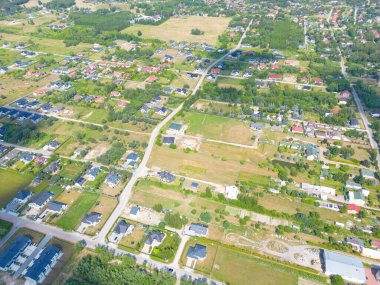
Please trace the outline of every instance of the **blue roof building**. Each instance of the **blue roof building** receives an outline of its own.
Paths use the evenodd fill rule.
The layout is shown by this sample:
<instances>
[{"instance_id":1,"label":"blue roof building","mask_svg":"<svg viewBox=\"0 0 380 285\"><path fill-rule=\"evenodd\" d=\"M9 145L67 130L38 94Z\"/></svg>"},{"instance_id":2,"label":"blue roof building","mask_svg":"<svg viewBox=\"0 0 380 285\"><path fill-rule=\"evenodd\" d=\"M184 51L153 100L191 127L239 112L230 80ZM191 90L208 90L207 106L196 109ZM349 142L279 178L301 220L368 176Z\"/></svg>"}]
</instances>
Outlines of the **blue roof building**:
<instances>
[{"instance_id":1,"label":"blue roof building","mask_svg":"<svg viewBox=\"0 0 380 285\"><path fill-rule=\"evenodd\" d=\"M9 245L0 255L0 269L5 271L9 269L9 268L13 263L24 251L32 242L31 238L30 237L25 235L20 235L22 236L17 236Z\"/></svg>"},{"instance_id":2,"label":"blue roof building","mask_svg":"<svg viewBox=\"0 0 380 285\"><path fill-rule=\"evenodd\" d=\"M25 279L39 283L40 283L44 280L56 263L58 259L63 255L62 251L60 247L55 245L51 245L46 247L39 256L34 262L32 266L28 269L25 275Z\"/></svg>"},{"instance_id":3,"label":"blue roof building","mask_svg":"<svg viewBox=\"0 0 380 285\"><path fill-rule=\"evenodd\" d=\"M195 246L191 247L190 246L187 253L187 257L190 258L197 260L203 260L206 258L207 252L207 247L199 244L195 244Z\"/></svg>"},{"instance_id":4,"label":"blue roof building","mask_svg":"<svg viewBox=\"0 0 380 285\"><path fill-rule=\"evenodd\" d=\"M351 256L345 255L332 251L324 250L323 254L324 262L325 274L329 276L332 275L338 275L342 276L342 278L348 282L358 284L364 284L366 281L366 276L363 264L360 259Z\"/></svg>"}]
</instances>

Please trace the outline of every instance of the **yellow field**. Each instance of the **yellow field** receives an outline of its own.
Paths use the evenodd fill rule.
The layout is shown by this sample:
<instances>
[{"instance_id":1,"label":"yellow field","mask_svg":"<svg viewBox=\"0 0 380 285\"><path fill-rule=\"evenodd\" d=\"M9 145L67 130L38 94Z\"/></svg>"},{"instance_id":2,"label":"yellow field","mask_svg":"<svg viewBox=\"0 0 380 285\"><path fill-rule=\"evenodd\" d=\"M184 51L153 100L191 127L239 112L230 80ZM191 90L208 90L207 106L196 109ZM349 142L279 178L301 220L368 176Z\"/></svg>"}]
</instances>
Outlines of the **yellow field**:
<instances>
[{"instance_id":1,"label":"yellow field","mask_svg":"<svg viewBox=\"0 0 380 285\"><path fill-rule=\"evenodd\" d=\"M201 42L206 42L213 45L217 44L218 36L220 35L225 31L231 18L217 17L187 16L189 17L171 18L159 26L143 25L135 25L124 30L125 33L137 34L137 32L141 30L143 38L153 39L157 38L166 41L173 40L178 41ZM199 29L204 32L204 35L191 35L191 29Z\"/></svg>"}]
</instances>

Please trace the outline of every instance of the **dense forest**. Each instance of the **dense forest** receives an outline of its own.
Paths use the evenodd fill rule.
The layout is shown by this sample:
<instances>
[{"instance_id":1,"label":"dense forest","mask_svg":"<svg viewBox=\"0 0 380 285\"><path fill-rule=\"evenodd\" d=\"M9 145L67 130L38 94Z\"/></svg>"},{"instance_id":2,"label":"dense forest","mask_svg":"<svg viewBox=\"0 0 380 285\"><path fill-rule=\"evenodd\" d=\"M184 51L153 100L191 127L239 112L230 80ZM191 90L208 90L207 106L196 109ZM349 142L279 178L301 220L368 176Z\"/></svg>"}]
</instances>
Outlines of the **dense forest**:
<instances>
[{"instance_id":1,"label":"dense forest","mask_svg":"<svg viewBox=\"0 0 380 285\"><path fill-rule=\"evenodd\" d=\"M84 284L115 285L120 285L124 284L133 285L171 285L175 284L175 277L164 271L157 271L149 272L141 268L137 268L133 266L129 260L115 263L117 262L112 263L112 256L101 256L87 255L81 259L77 267L74 272L74 277L67 281L65 285Z\"/></svg>"}]
</instances>

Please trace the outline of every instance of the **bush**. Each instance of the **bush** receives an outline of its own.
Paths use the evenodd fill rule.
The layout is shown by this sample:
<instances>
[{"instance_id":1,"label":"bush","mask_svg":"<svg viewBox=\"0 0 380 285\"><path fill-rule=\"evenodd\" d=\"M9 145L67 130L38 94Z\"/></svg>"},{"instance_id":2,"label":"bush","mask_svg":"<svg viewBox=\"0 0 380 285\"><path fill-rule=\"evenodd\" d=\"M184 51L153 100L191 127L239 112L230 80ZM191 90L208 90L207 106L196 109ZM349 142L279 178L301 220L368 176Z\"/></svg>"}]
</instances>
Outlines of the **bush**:
<instances>
[{"instance_id":1,"label":"bush","mask_svg":"<svg viewBox=\"0 0 380 285\"><path fill-rule=\"evenodd\" d=\"M200 220L206 223L209 223L211 221L212 217L208 212L203 212L205 213L201 213L200 216Z\"/></svg>"}]
</instances>

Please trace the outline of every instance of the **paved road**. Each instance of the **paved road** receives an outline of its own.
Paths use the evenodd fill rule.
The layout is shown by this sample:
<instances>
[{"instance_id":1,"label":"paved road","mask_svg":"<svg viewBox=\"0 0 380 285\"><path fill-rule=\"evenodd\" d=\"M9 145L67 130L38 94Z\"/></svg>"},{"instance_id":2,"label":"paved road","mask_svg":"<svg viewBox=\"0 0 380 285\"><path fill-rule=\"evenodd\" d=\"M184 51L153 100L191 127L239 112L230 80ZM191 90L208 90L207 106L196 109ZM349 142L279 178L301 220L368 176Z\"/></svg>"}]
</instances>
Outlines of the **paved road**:
<instances>
[{"instance_id":1,"label":"paved road","mask_svg":"<svg viewBox=\"0 0 380 285\"><path fill-rule=\"evenodd\" d=\"M88 236L80 234L76 232L66 232L59 228L55 227L45 224L38 224L33 221L27 219L22 217L18 217L5 212L0 212L0 219L12 222L14 226L11 231L13 233L19 228L23 227L31 229L42 233L46 235L55 237L59 239L74 243L84 240L88 248L94 249L100 244ZM107 244L103 243L102 246L107 246L111 249L116 253L120 255L128 255L134 257L136 260L137 264L141 264L145 263L151 268L164 269L168 267L168 265L157 261L152 260L147 256L142 254L136 255L116 248L111 244ZM190 273L184 269L180 268L178 264L174 264L169 267L173 269L177 277L180 277L186 275L190 275L194 279L200 278L204 278L204 276L194 273ZM1 241L0 245L6 243L13 234L9 234ZM213 282L220 285L224 283L214 281L209 279L208 278L208 282ZM41 248L43 247L41 244Z\"/></svg>"},{"instance_id":2,"label":"paved road","mask_svg":"<svg viewBox=\"0 0 380 285\"><path fill-rule=\"evenodd\" d=\"M123 212L132 192L132 190L138 179L145 176L147 172L147 168L146 167L157 138L163 126L165 126L176 114L182 110L184 103L182 103L175 109L162 121L156 126L151 134L148 145L142 160L140 164L133 174L130 180L122 192L119 198L119 203L110 216L99 233L97 237L97 242L104 242L106 236L119 217ZM246 35L246 33L249 29L252 23L252 19L248 25L236 47L227 53L207 67L191 94L193 97L198 91L211 68L216 65L220 62L230 54L240 48L242 42Z\"/></svg>"},{"instance_id":3,"label":"paved road","mask_svg":"<svg viewBox=\"0 0 380 285\"><path fill-rule=\"evenodd\" d=\"M19 150L27 152L32 152L37 154L41 154L49 157L54 153L48 150L40 149L39 150L27 147L25 147L18 145L5 142L1 141L0 144L10 147L13 147Z\"/></svg>"},{"instance_id":4,"label":"paved road","mask_svg":"<svg viewBox=\"0 0 380 285\"><path fill-rule=\"evenodd\" d=\"M376 167L380 168L380 156L378 147L377 143L374 138L374 135L372 130L369 126L369 122L366 116L365 112L361 103L358 95L355 89L353 84L349 83L352 90L352 94L355 102L357 106L359 112L369 139L370 144L371 148L376 150L378 166ZM349 81L348 75L346 71L346 68L343 55L339 47L337 47L340 58L340 61L341 71L345 79ZM334 32L331 29L331 34L335 41L336 41Z\"/></svg>"}]
</instances>

